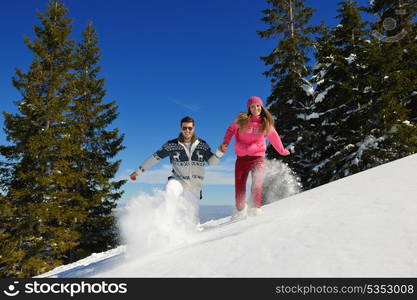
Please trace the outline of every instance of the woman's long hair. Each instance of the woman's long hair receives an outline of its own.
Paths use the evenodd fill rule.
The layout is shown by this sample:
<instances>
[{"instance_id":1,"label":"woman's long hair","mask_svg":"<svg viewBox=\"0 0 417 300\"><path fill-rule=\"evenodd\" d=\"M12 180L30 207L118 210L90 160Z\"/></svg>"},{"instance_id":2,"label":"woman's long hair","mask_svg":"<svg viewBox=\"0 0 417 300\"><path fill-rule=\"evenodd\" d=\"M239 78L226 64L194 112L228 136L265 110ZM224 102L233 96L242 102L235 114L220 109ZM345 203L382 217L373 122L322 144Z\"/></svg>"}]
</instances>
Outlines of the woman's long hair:
<instances>
[{"instance_id":1,"label":"woman's long hair","mask_svg":"<svg viewBox=\"0 0 417 300\"><path fill-rule=\"evenodd\" d=\"M265 135L269 133L269 132L274 126L274 121L272 117L272 115L263 105L261 108L261 112L260 116L262 117L262 130ZM237 125L238 124L240 132L245 130L252 115L249 108L247 113L240 113L236 121Z\"/></svg>"}]
</instances>

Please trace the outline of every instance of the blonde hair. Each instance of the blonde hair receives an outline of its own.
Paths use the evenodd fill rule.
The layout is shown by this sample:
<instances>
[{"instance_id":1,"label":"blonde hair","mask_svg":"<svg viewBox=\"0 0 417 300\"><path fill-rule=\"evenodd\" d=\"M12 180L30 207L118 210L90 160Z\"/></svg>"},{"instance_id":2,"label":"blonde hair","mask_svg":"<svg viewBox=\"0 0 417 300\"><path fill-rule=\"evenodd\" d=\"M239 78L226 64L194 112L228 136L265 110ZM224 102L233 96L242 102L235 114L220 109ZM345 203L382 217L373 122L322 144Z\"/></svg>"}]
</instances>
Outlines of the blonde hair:
<instances>
[{"instance_id":1,"label":"blonde hair","mask_svg":"<svg viewBox=\"0 0 417 300\"><path fill-rule=\"evenodd\" d=\"M274 126L274 121L272 117L272 114L263 106L261 106L261 112L260 116L262 117L262 130L265 135L269 133L269 132ZM236 122L239 127L240 132L245 130L252 115L249 109L247 113L240 113L237 118Z\"/></svg>"}]
</instances>

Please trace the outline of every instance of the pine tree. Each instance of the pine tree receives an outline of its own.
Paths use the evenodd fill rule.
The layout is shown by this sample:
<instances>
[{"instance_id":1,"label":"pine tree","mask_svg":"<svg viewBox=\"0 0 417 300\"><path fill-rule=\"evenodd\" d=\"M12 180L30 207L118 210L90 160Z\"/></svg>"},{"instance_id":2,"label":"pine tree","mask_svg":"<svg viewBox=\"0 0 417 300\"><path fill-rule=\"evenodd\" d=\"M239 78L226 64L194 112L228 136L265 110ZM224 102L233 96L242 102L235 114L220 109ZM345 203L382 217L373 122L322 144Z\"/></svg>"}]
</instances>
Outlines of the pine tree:
<instances>
[{"instance_id":1,"label":"pine tree","mask_svg":"<svg viewBox=\"0 0 417 300\"><path fill-rule=\"evenodd\" d=\"M4 113L6 136L11 145L1 147L0 152L10 164L8 169L11 177L2 181L8 181L7 192L3 199L12 210L2 217L2 224L7 223L3 232L1 271L3 276L27 277L41 273L61 264L67 251L77 245L80 234L75 231L76 225L86 217L84 204L74 191L74 186L77 181L77 174L74 165L70 163L79 153L71 144L70 132L66 123L66 113L72 98L74 76L71 71L72 67L74 41L68 39L72 29L72 20L66 16L67 10L60 1L52 1L48 3L46 12L38 13L42 26L34 26L35 37L33 41L25 37L25 42L34 55L33 61L26 73L18 69L12 83L21 92L22 100L17 102L19 113L15 114Z\"/></svg>"},{"instance_id":2,"label":"pine tree","mask_svg":"<svg viewBox=\"0 0 417 300\"><path fill-rule=\"evenodd\" d=\"M416 18L417 2L414 0L414 6L410 6L409 10L414 9L414 21L410 21L411 25L408 33L405 40L406 44L405 47L405 51L403 59L403 62L407 71L405 72L404 77L405 77L411 80L408 87L410 88L409 93L410 91L409 98L404 100L406 108L410 110L410 121L415 125L417 125L417 44L416 40L417 36L417 22Z\"/></svg>"},{"instance_id":3,"label":"pine tree","mask_svg":"<svg viewBox=\"0 0 417 300\"><path fill-rule=\"evenodd\" d=\"M410 112L411 121L415 124L417 121L417 45L416 41L417 33L417 24L416 20L417 14L417 1L389 0L378 0L373 2L368 11L376 16L377 20L373 25L373 34L381 43L377 45L385 51L397 46L401 46L402 52L397 60L401 66L400 68L403 75L403 86L409 91L404 91L401 101Z\"/></svg>"},{"instance_id":4,"label":"pine tree","mask_svg":"<svg viewBox=\"0 0 417 300\"><path fill-rule=\"evenodd\" d=\"M120 160L112 161L122 148L123 137L117 129L106 129L118 116L116 102L102 103L105 95L104 79L98 79L100 56L96 31L89 22L81 42L76 47L74 41L68 39L72 28L72 21L66 16L67 10L59 0L53 0L48 3L46 12L39 14L42 26L34 26L35 40L25 38L25 42L35 55L27 73L17 69L13 84L22 94L22 100L17 102L19 114L4 113L6 135L11 145L0 146L0 155L5 158L0 163L0 276L24 277L36 275L64 263L68 263L95 252L106 250L118 243L113 210L122 194L120 190L125 180L112 181L120 165Z\"/></svg>"},{"instance_id":5,"label":"pine tree","mask_svg":"<svg viewBox=\"0 0 417 300\"><path fill-rule=\"evenodd\" d=\"M76 85L76 95L73 100L71 108L71 123L69 123L73 133L73 143L82 149L82 153L76 160L79 177L79 182L77 187L87 205L88 215L84 222L79 224L78 230L81 234L80 243L71 258L76 260L94 252L101 252L116 245L117 239L113 210L116 206L116 201L121 197L122 192L118 191L125 182L125 180L111 181L119 167L120 161L111 162L111 159L115 157L118 152L124 148L121 144L123 140L123 136L119 134L118 129L109 130L105 129L118 117L116 102L103 103L103 99L106 93L104 89L104 79L97 78L100 69L98 65L100 57L97 34L90 21L83 35L83 42L78 44L75 61Z\"/></svg>"},{"instance_id":6,"label":"pine tree","mask_svg":"<svg viewBox=\"0 0 417 300\"><path fill-rule=\"evenodd\" d=\"M317 57L318 62L314 77L317 84L316 107L322 129L318 144L321 150L317 155L314 169L317 173L311 183L312 187L326 183L379 165L416 152L416 128L410 121L410 110L406 107L410 102L411 89L415 89L414 79L403 77L416 71L408 68L404 57L410 53L400 41L381 40L381 36L368 40L368 31L360 16L360 11L366 11L363 7L357 7L354 1L339 2L341 23L327 36L321 40ZM373 29L378 28L379 24L375 24Z\"/></svg>"},{"instance_id":7,"label":"pine tree","mask_svg":"<svg viewBox=\"0 0 417 300\"><path fill-rule=\"evenodd\" d=\"M368 76L368 62L370 49L369 32L366 28L367 23L362 21L360 13L364 8L358 7L355 1L344 1L337 4L341 7L337 10L339 14L340 24L324 35L319 40L316 56L317 60L313 82L317 84L316 90L314 110L318 117L316 121L318 128L316 142L316 154L314 158L315 165L313 169L315 173L309 182L310 188L356 173L360 170L359 163L362 153L363 147L367 142L367 116L372 107L369 101L370 90Z\"/></svg>"},{"instance_id":8,"label":"pine tree","mask_svg":"<svg viewBox=\"0 0 417 300\"><path fill-rule=\"evenodd\" d=\"M264 16L261 20L268 25L268 29L258 32L261 38L267 39L278 38L279 42L269 55L261 58L267 66L272 67L263 74L271 79L272 89L271 94L267 100L267 104L276 121L276 127L284 143L294 154L284 158L280 157L272 147L268 147L268 158L282 158L300 178L303 186L310 176L312 147L312 140L315 134L315 129L311 120L315 116L312 111L313 97L313 86L307 78L311 75L311 68L308 64L309 60L308 55L314 44L311 36L321 32L322 26L307 26L315 10L304 5L305 0L267 0L272 7L263 11Z\"/></svg>"},{"instance_id":9,"label":"pine tree","mask_svg":"<svg viewBox=\"0 0 417 300\"><path fill-rule=\"evenodd\" d=\"M10 243L11 239L11 233L8 229L13 222L13 217L15 214L15 209L7 200L8 198L6 197L11 178L12 163L2 160L0 163L0 274L7 274L6 270L9 264L14 262L22 253L16 251L16 247L15 243ZM0 155L0 159L2 158Z\"/></svg>"},{"instance_id":10,"label":"pine tree","mask_svg":"<svg viewBox=\"0 0 417 300\"><path fill-rule=\"evenodd\" d=\"M388 162L417 152L417 128L415 124L416 114L416 100L417 82L416 77L417 73L416 68L417 51L415 43L415 19L417 12L416 2L379 0L373 2L368 11L378 16L377 20L372 26L374 38L371 62L372 73L370 77L374 94L375 103L373 110L374 127L372 131L372 136L379 141L378 148L367 151L366 158L371 164L376 165Z\"/></svg>"}]
</instances>

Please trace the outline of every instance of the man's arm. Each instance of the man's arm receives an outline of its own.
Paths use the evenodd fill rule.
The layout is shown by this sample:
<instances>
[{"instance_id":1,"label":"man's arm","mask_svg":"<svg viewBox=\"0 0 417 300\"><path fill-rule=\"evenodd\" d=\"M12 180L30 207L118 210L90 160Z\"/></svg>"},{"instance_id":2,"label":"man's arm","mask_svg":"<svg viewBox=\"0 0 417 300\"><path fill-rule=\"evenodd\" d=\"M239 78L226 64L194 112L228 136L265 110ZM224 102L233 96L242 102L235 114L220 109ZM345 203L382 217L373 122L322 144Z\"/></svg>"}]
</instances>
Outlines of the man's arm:
<instances>
[{"instance_id":1,"label":"man's arm","mask_svg":"<svg viewBox=\"0 0 417 300\"><path fill-rule=\"evenodd\" d=\"M148 169L155 165L161 160L169 155L169 153L166 148L167 143L166 143L157 151L145 160L130 176L131 180L136 180L136 177L144 172Z\"/></svg>"},{"instance_id":2,"label":"man's arm","mask_svg":"<svg viewBox=\"0 0 417 300\"><path fill-rule=\"evenodd\" d=\"M215 153L212 153L210 148L209 146L204 156L206 161L207 161L208 165L217 165L220 161L221 158L224 154L222 146L219 146Z\"/></svg>"}]
</instances>

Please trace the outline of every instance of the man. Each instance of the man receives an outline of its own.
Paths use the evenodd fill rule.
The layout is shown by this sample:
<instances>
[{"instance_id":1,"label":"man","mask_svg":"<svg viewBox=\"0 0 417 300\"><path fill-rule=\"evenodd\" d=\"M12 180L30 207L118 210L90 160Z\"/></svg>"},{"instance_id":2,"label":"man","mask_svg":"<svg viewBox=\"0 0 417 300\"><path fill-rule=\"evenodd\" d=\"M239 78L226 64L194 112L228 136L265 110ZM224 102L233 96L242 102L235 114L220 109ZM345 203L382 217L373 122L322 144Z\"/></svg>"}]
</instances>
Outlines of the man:
<instances>
[{"instance_id":1,"label":"man","mask_svg":"<svg viewBox=\"0 0 417 300\"><path fill-rule=\"evenodd\" d=\"M195 124L192 118L187 116L182 119L180 123L181 127L181 132L178 138L166 142L163 146L140 165L129 177L135 181L137 176L156 164L165 157L169 156L172 167L172 174L168 179L165 189L168 197L175 199L180 196L184 196L194 210L195 222L199 223L199 201L202 197L202 186L204 178L204 169L205 163L212 165L218 164L226 149L223 147L218 149L216 153L212 153L210 148L206 142L195 135Z\"/></svg>"}]
</instances>

